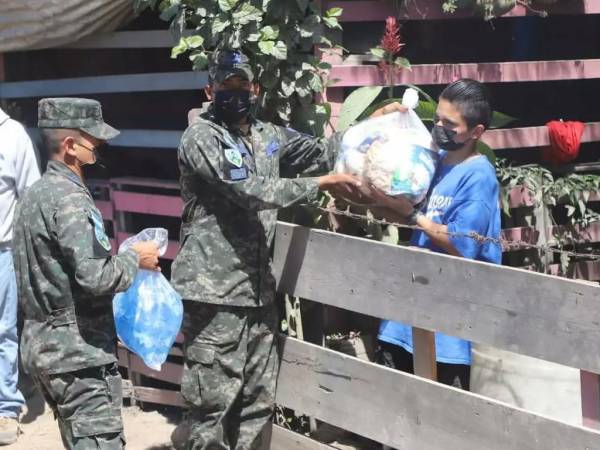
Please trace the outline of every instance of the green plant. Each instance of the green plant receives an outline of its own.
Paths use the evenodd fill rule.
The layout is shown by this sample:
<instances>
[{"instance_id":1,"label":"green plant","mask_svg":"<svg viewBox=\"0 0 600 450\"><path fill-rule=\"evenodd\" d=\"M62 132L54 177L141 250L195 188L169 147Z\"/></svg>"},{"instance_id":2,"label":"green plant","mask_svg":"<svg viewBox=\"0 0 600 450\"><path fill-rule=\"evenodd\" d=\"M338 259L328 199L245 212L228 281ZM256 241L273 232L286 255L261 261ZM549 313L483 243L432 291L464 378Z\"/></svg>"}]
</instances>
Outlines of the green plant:
<instances>
[{"instance_id":1,"label":"green plant","mask_svg":"<svg viewBox=\"0 0 600 450\"><path fill-rule=\"evenodd\" d=\"M540 3L546 5L560 1L561 0L445 0L442 4L442 12L452 14L459 10L470 10L475 14L484 18L484 20L490 20L494 18L505 14L512 10L515 6L520 5L524 6L533 12L543 17L547 17L547 11L534 9L534 3Z\"/></svg>"},{"instance_id":2,"label":"green plant","mask_svg":"<svg viewBox=\"0 0 600 450\"><path fill-rule=\"evenodd\" d=\"M587 207L591 192L600 192L600 175L588 174L570 174L564 177L555 179L551 172L547 169L538 165L516 166L509 165L506 160L498 159L496 163L497 176L501 186L501 202L504 213L510 216L509 198L511 190L517 186L523 186L529 190L533 197L534 206L542 204L549 206L561 205L565 207L569 221L569 225L587 227L590 223L600 220L600 215Z\"/></svg>"},{"instance_id":3,"label":"green plant","mask_svg":"<svg viewBox=\"0 0 600 450\"><path fill-rule=\"evenodd\" d=\"M174 58L187 53L195 70L204 70L207 65L209 53L220 44L233 49L241 49L248 54L262 89L260 100L260 113L262 118L286 125L293 121L295 128L321 136L330 114L329 104L314 102L315 94L321 93L325 87L325 77L331 66L315 57L314 46L332 47L336 45L326 36L325 29L341 29L338 19L342 12L341 8L332 8L322 14L314 0L135 0L135 7L138 12L148 8L158 9L163 20L170 22L172 31L180 40L170 53Z\"/></svg>"}]
</instances>

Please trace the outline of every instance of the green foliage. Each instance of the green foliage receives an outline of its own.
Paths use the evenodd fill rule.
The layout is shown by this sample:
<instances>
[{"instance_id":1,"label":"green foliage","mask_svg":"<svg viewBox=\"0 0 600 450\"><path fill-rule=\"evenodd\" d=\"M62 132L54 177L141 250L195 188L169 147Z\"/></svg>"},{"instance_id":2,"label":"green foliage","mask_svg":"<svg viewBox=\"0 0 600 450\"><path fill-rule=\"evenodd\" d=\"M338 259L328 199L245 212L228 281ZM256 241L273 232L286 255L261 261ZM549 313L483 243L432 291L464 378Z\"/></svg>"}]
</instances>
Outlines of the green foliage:
<instances>
[{"instance_id":1,"label":"green foliage","mask_svg":"<svg viewBox=\"0 0 600 450\"><path fill-rule=\"evenodd\" d=\"M242 49L249 57L262 89L260 104L261 118L287 125L293 120L295 128L321 135L329 117L323 118L330 110L322 104L313 105L314 96L323 90L325 76L330 67L317 59L314 54L315 45L329 47L333 45L325 35L325 29L340 29L339 18L342 13L341 8L333 8L321 14L314 0L135 0L135 10L157 9L162 19L170 22L172 31L179 40L170 53L173 59L187 53L195 70L206 70L210 51L221 45L234 49ZM291 114L298 109L304 109L303 114Z\"/></svg>"},{"instance_id":2,"label":"green foliage","mask_svg":"<svg viewBox=\"0 0 600 450\"><path fill-rule=\"evenodd\" d=\"M600 191L600 175L586 174L570 174L564 177L555 179L551 172L547 169L537 165L519 166L508 165L505 160L497 159L496 168L499 181L501 185L501 201L504 213L509 215L509 196L512 189L517 186L525 186L533 195L534 202L537 206L543 203L549 206L563 205L566 209L570 225L588 226L592 222L600 220L600 215L587 207L587 203L591 193Z\"/></svg>"}]
</instances>

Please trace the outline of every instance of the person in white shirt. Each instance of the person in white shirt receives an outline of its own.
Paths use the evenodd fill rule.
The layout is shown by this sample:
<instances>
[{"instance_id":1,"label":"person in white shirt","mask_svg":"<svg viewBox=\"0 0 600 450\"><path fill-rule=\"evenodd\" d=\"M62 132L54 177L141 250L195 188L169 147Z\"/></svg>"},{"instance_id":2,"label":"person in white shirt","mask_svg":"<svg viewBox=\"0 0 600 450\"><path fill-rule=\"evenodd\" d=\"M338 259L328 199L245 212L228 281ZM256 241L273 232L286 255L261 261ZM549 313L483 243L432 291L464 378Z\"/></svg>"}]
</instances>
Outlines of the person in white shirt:
<instances>
[{"instance_id":1,"label":"person in white shirt","mask_svg":"<svg viewBox=\"0 0 600 450\"><path fill-rule=\"evenodd\" d=\"M11 248L13 218L16 204L27 188L41 177L33 145L23 126L0 109L0 445L7 445L15 442L18 436L18 418L24 399L17 387L18 377L17 302L17 290Z\"/></svg>"}]
</instances>

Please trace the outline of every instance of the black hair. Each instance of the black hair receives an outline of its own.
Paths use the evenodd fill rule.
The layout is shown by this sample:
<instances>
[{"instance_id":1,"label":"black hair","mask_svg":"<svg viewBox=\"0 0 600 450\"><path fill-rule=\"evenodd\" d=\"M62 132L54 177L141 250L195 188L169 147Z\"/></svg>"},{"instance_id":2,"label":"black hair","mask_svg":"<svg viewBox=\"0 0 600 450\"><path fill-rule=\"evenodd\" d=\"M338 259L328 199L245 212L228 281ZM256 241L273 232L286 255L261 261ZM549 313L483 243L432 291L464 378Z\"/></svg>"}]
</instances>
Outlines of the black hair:
<instances>
[{"instance_id":1,"label":"black hair","mask_svg":"<svg viewBox=\"0 0 600 450\"><path fill-rule=\"evenodd\" d=\"M80 134L79 130L72 129L50 128L42 128L40 130L43 147L45 151L47 156L51 156L60 152L60 147L64 139L69 136L76 136Z\"/></svg>"},{"instance_id":2,"label":"black hair","mask_svg":"<svg viewBox=\"0 0 600 450\"><path fill-rule=\"evenodd\" d=\"M458 109L470 129L480 124L484 126L486 129L490 126L492 118L492 111L489 91L485 85L473 79L460 79L448 85L440 94L440 98L452 103Z\"/></svg>"}]
</instances>

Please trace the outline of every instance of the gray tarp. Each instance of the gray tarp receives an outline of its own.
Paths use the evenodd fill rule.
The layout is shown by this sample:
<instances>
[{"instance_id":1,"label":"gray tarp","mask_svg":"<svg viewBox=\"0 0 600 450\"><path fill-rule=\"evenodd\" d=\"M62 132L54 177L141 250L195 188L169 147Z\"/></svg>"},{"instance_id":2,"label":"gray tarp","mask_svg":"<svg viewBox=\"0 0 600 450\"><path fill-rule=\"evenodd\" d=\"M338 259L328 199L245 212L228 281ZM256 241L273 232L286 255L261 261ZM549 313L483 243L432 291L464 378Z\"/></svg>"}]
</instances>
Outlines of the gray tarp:
<instances>
[{"instance_id":1,"label":"gray tarp","mask_svg":"<svg viewBox=\"0 0 600 450\"><path fill-rule=\"evenodd\" d=\"M67 44L93 34L112 31L133 17L133 0L0 0L0 52L35 49L53 47Z\"/></svg>"}]
</instances>

